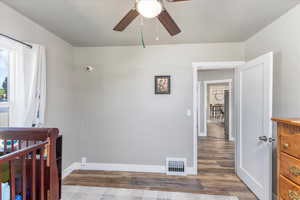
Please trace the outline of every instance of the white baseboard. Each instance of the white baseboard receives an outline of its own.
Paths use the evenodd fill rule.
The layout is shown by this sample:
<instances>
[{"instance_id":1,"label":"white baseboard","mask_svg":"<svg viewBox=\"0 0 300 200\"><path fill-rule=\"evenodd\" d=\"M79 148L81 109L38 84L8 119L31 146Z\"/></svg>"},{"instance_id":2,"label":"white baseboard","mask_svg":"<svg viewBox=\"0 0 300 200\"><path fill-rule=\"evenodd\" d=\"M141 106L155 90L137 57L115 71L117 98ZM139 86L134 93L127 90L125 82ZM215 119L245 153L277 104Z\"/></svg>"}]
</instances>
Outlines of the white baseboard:
<instances>
[{"instance_id":1,"label":"white baseboard","mask_svg":"<svg viewBox=\"0 0 300 200\"><path fill-rule=\"evenodd\" d=\"M68 167L64 169L62 173L62 177L63 179L71 173L72 171L77 170L81 168L81 163L77 162L72 163L69 167Z\"/></svg>"},{"instance_id":2,"label":"white baseboard","mask_svg":"<svg viewBox=\"0 0 300 200\"><path fill-rule=\"evenodd\" d=\"M187 167L187 175L197 175L197 170L196 170L192 167Z\"/></svg>"},{"instance_id":3,"label":"white baseboard","mask_svg":"<svg viewBox=\"0 0 300 200\"><path fill-rule=\"evenodd\" d=\"M165 168L164 166L154 165L144 165L126 164L116 164L98 163L87 163L86 165L81 167L82 170L94 170L113 171L119 171L138 172L142 172L161 173L165 173Z\"/></svg>"},{"instance_id":4,"label":"white baseboard","mask_svg":"<svg viewBox=\"0 0 300 200\"><path fill-rule=\"evenodd\" d=\"M201 132L197 135L200 136L206 136L206 133L202 132Z\"/></svg>"},{"instance_id":5,"label":"white baseboard","mask_svg":"<svg viewBox=\"0 0 300 200\"><path fill-rule=\"evenodd\" d=\"M64 178L69 175L72 171L77 170L91 170L112 171L122 171L135 172L156 173L166 173L166 171L165 166L155 165L145 165L125 164L118 164L98 163L87 163L84 165L78 162L74 162L76 163L73 163L63 171L63 178ZM187 170L187 174L190 175L195 175L195 171L193 167L188 167Z\"/></svg>"}]
</instances>

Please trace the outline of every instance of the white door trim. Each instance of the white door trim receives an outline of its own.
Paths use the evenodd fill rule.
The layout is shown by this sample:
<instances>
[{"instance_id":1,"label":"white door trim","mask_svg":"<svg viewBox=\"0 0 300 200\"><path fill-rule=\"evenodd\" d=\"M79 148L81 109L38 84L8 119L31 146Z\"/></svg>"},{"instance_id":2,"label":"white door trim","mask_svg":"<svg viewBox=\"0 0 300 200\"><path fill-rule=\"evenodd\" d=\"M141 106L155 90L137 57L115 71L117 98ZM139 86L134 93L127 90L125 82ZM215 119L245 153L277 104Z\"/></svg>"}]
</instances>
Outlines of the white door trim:
<instances>
[{"instance_id":1,"label":"white door trim","mask_svg":"<svg viewBox=\"0 0 300 200\"><path fill-rule=\"evenodd\" d=\"M197 124L198 136L200 136L204 135L203 131L202 133L200 128L201 120L201 116L200 107L198 107L197 112L197 118L198 120ZM201 86L203 83L202 81L198 81L197 88L198 86L197 91L197 102L201 103L199 104L203 103L201 101Z\"/></svg>"},{"instance_id":2,"label":"white door trim","mask_svg":"<svg viewBox=\"0 0 300 200\"><path fill-rule=\"evenodd\" d=\"M204 81L204 117L203 121L204 125L204 136L206 136L208 135L207 130L207 117L208 105L207 100L208 96L207 89L209 84L216 84L220 83L220 84L224 83L228 83L230 89L229 90L229 128L229 139L230 141L234 141L233 133L232 128L233 124L232 117L233 110L232 93L232 79L226 79L222 80L216 80Z\"/></svg>"},{"instance_id":3,"label":"white door trim","mask_svg":"<svg viewBox=\"0 0 300 200\"><path fill-rule=\"evenodd\" d=\"M234 61L230 62L226 61L224 62L196 62L192 63L193 75L193 154L194 152L193 160L194 158L193 167L193 171L195 175L197 174L198 164L198 149L197 151L198 145L198 127L200 124L198 125L198 110L199 104L197 100L198 100L198 86L197 88L198 82L198 70L208 70L229 69L234 69L245 64L245 62L243 61ZM235 110L235 106L234 105L233 110Z\"/></svg>"}]
</instances>

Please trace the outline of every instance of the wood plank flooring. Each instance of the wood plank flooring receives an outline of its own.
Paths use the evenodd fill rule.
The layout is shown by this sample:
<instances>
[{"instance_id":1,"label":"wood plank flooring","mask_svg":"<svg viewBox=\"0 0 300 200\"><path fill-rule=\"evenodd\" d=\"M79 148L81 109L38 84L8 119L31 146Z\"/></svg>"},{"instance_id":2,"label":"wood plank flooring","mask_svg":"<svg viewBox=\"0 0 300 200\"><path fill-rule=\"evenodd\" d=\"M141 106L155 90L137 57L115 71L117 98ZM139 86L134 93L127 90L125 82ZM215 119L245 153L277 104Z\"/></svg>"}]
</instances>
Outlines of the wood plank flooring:
<instances>
[{"instance_id":1,"label":"wood plank flooring","mask_svg":"<svg viewBox=\"0 0 300 200\"><path fill-rule=\"evenodd\" d=\"M207 123L207 129L208 137L218 138L221 139L225 139L225 137L224 124L223 124L219 122L212 122L214 121Z\"/></svg>"},{"instance_id":2,"label":"wood plank flooring","mask_svg":"<svg viewBox=\"0 0 300 200\"><path fill-rule=\"evenodd\" d=\"M103 171L85 171L79 170L72 172L69 176L64 179L64 185L71 185L94 186L107 187L116 187L132 189L145 189L163 191L185 192L206 194L227 195L237 196L241 200L256 200L256 198L234 173L234 144L223 139L219 139L208 137L199 137L198 154L198 176L192 176L183 177L177 176L169 176L158 173L139 173L125 172Z\"/></svg>"}]
</instances>

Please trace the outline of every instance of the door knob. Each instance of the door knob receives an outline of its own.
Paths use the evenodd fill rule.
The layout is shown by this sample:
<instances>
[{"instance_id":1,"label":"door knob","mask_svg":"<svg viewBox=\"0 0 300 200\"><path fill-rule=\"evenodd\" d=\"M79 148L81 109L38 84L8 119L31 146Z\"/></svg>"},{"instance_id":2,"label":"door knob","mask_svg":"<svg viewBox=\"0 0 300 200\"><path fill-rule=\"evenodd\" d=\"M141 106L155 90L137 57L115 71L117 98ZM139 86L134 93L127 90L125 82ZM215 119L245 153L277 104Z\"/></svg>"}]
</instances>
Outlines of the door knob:
<instances>
[{"instance_id":1,"label":"door knob","mask_svg":"<svg viewBox=\"0 0 300 200\"><path fill-rule=\"evenodd\" d=\"M268 139L270 144L271 143L272 143L276 141L277 140L271 137Z\"/></svg>"},{"instance_id":2,"label":"door knob","mask_svg":"<svg viewBox=\"0 0 300 200\"><path fill-rule=\"evenodd\" d=\"M259 141L268 142L268 140L267 136L260 136L258 139Z\"/></svg>"}]
</instances>

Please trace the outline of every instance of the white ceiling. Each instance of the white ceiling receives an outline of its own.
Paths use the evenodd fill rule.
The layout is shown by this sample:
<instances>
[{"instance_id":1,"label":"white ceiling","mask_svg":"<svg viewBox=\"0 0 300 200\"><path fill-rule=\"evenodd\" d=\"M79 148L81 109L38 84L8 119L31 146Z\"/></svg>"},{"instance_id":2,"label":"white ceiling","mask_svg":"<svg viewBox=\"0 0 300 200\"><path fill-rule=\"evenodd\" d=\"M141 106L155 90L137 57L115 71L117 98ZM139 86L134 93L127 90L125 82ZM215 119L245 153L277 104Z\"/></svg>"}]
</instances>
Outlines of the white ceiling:
<instances>
[{"instance_id":1,"label":"white ceiling","mask_svg":"<svg viewBox=\"0 0 300 200\"><path fill-rule=\"evenodd\" d=\"M159 24L157 20L146 20L144 23L145 40L146 44L169 44L192 43L217 42L237 42L244 41L300 2L297 0L191 0L190 2L170 3L166 3L166 8L181 28L183 32L179 35L174 37L169 36L165 29ZM38 23L70 43L75 46L104 46L127 45L135 45L140 44L140 19L136 19L124 32L114 32L112 29L133 6L134 0L0 0ZM158 29L159 41L155 40L156 34Z\"/></svg>"}]
</instances>

